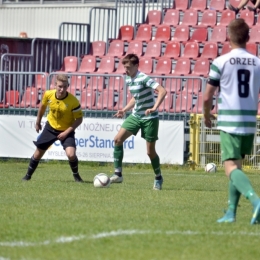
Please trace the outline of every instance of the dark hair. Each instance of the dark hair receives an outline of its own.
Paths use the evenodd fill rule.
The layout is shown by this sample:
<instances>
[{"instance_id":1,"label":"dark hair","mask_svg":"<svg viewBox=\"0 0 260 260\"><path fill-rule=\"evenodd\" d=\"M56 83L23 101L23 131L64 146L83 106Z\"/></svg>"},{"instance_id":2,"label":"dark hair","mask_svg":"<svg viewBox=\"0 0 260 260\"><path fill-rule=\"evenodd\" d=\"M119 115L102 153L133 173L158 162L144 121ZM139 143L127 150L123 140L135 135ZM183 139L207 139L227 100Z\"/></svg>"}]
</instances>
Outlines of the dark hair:
<instances>
[{"instance_id":1,"label":"dark hair","mask_svg":"<svg viewBox=\"0 0 260 260\"><path fill-rule=\"evenodd\" d=\"M245 45L249 38L249 27L247 23L242 18L238 18L233 20L229 23L228 30L229 37L232 42L237 45Z\"/></svg>"},{"instance_id":2,"label":"dark hair","mask_svg":"<svg viewBox=\"0 0 260 260\"><path fill-rule=\"evenodd\" d=\"M127 55L123 58L122 63L124 65L128 63L131 63L133 65L138 65L139 63L139 59L137 55L135 54L129 54Z\"/></svg>"}]
</instances>

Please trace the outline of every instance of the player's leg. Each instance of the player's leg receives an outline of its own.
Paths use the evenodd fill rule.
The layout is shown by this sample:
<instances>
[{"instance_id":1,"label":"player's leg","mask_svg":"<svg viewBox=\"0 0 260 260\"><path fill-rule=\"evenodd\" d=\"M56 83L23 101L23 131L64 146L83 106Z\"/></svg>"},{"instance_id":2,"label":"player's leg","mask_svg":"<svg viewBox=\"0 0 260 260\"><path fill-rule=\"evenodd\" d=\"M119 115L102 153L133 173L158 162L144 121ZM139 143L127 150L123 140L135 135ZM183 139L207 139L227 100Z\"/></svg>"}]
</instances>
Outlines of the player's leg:
<instances>
[{"instance_id":1,"label":"player's leg","mask_svg":"<svg viewBox=\"0 0 260 260\"><path fill-rule=\"evenodd\" d=\"M33 155L30 160L28 168L26 175L21 179L25 181L26 181L30 180L33 174L37 167L40 160L43 156L46 151L49 147L51 145L57 140L56 136L58 136L56 134L52 132L47 130L46 127L45 127L43 131L37 140L33 142L37 148L36 149Z\"/></svg>"},{"instance_id":2,"label":"player's leg","mask_svg":"<svg viewBox=\"0 0 260 260\"><path fill-rule=\"evenodd\" d=\"M244 195L251 203L253 207L254 213L253 218L252 216L251 224L255 224L260 217L260 201L258 196L255 192L246 174L242 171L242 167L241 163L242 155L251 153L254 137L254 135L241 136L237 135L231 135L227 133L221 132L221 150L223 154L222 160L224 161L225 173L229 178L232 184L229 188L231 192L231 189L237 190L237 193L233 192L233 196L234 212L234 216L235 218L237 204L239 199L238 194ZM230 207L228 211L229 212L233 209Z\"/></svg>"},{"instance_id":3,"label":"player's leg","mask_svg":"<svg viewBox=\"0 0 260 260\"><path fill-rule=\"evenodd\" d=\"M257 8L259 8L260 2L260 0L252 0L250 1L254 4L253 8L252 6L247 6L248 10L255 12L256 12Z\"/></svg>"},{"instance_id":4,"label":"player's leg","mask_svg":"<svg viewBox=\"0 0 260 260\"><path fill-rule=\"evenodd\" d=\"M69 163L75 182L83 182L83 181L80 175L79 176L78 165L78 159L76 153L76 148L74 132L73 132L69 134L66 139L61 142L68 158Z\"/></svg>"},{"instance_id":5,"label":"player's leg","mask_svg":"<svg viewBox=\"0 0 260 260\"><path fill-rule=\"evenodd\" d=\"M248 0L241 0L241 1L238 6L239 7L234 7L234 6L230 4L229 3L228 8L233 11L237 14L240 10L241 9L250 1Z\"/></svg>"},{"instance_id":6,"label":"player's leg","mask_svg":"<svg viewBox=\"0 0 260 260\"><path fill-rule=\"evenodd\" d=\"M163 178L161 174L160 161L160 159L155 149L156 141L158 140L159 120L158 118L152 118L154 119L144 120L142 121L141 130L142 131L141 136L146 140L147 154L149 157L151 161L151 163L155 176L154 184L153 189L156 190L162 190Z\"/></svg>"},{"instance_id":7,"label":"player's leg","mask_svg":"<svg viewBox=\"0 0 260 260\"><path fill-rule=\"evenodd\" d=\"M124 128L123 129L123 125L117 134L114 139L114 153L113 151L114 159L114 174L110 177L111 183L121 183L123 182L122 167L123 156L124 156L123 144L126 139L132 135L132 132L130 132Z\"/></svg>"},{"instance_id":8,"label":"player's leg","mask_svg":"<svg viewBox=\"0 0 260 260\"><path fill-rule=\"evenodd\" d=\"M136 135L138 131L140 128L140 124L138 119L131 115L123 122L123 123L120 130L114 138L114 165L115 171L114 169L114 174L110 177L111 183L119 183L123 182L122 168L123 154L124 156L123 144L126 139L132 135Z\"/></svg>"},{"instance_id":9,"label":"player's leg","mask_svg":"<svg viewBox=\"0 0 260 260\"><path fill-rule=\"evenodd\" d=\"M44 154L46 150L42 150L38 148L37 147L33 155L30 160L26 175L21 179L25 181L26 181L30 180L39 163L40 160Z\"/></svg>"}]
</instances>

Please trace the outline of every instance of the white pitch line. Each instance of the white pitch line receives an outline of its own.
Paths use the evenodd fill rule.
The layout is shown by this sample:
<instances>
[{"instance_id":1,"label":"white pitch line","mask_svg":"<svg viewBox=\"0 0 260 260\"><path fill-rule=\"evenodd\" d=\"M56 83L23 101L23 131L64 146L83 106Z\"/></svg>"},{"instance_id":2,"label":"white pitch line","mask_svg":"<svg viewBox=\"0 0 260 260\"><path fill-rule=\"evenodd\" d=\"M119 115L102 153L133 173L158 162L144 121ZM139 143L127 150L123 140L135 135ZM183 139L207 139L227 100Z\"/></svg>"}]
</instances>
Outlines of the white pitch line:
<instances>
[{"instance_id":1,"label":"white pitch line","mask_svg":"<svg viewBox=\"0 0 260 260\"><path fill-rule=\"evenodd\" d=\"M91 240L95 240L105 238L120 236L142 235L145 234L158 234L173 235L194 236L198 235L231 236L236 236L240 235L245 236L260 236L260 232L226 232L218 231L204 232L188 230L184 231L172 230L174 231L163 231L135 230L118 230L116 231L104 232L89 236L85 235L74 236L66 237L62 236L54 240L48 240L41 242L36 243L20 241L14 242L0 242L0 246L5 247L32 247L52 244L69 243L76 241L87 239ZM0 256L0 260L3 260Z\"/></svg>"}]
</instances>

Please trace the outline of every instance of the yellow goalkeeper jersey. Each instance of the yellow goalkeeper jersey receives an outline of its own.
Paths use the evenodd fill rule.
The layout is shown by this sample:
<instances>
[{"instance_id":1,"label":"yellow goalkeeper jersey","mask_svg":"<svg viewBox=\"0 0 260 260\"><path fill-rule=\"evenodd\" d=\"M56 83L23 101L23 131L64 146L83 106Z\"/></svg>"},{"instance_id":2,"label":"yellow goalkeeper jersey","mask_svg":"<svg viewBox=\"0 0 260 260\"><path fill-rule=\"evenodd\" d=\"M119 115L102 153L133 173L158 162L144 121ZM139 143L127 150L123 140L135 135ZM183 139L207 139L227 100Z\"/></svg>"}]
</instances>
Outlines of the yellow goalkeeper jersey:
<instances>
[{"instance_id":1,"label":"yellow goalkeeper jersey","mask_svg":"<svg viewBox=\"0 0 260 260\"><path fill-rule=\"evenodd\" d=\"M65 130L72 125L75 119L83 117L83 115L80 104L77 98L71 94L67 92L67 96L63 99L57 99L55 94L57 90L49 90L45 92L42 100L42 104L49 107L49 113L48 111L47 119L50 125L55 129L59 131L63 131Z\"/></svg>"}]
</instances>

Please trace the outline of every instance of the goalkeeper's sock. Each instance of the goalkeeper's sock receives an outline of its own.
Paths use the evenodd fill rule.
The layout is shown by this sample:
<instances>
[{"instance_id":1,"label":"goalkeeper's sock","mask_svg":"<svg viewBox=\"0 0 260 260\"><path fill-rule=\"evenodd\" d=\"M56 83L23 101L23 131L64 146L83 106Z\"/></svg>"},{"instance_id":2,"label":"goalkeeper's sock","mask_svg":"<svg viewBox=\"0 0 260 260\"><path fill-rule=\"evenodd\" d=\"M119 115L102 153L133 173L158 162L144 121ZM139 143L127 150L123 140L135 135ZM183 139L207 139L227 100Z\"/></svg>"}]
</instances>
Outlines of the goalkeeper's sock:
<instances>
[{"instance_id":1,"label":"goalkeeper's sock","mask_svg":"<svg viewBox=\"0 0 260 260\"><path fill-rule=\"evenodd\" d=\"M28 167L27 174L25 175L31 176L32 176L32 175L36 169L38 165L40 160L37 160L32 156L30 160L30 162Z\"/></svg>"},{"instance_id":2,"label":"goalkeeper's sock","mask_svg":"<svg viewBox=\"0 0 260 260\"><path fill-rule=\"evenodd\" d=\"M78 158L76 157L73 161L69 161L69 164L73 173L73 174L77 174L78 172Z\"/></svg>"},{"instance_id":3,"label":"goalkeeper's sock","mask_svg":"<svg viewBox=\"0 0 260 260\"><path fill-rule=\"evenodd\" d=\"M248 177L239 169L236 169L232 171L230 175L230 179L238 191L242 194L250 201L253 206L255 202L256 201L260 198L258 196L253 189Z\"/></svg>"}]
</instances>

